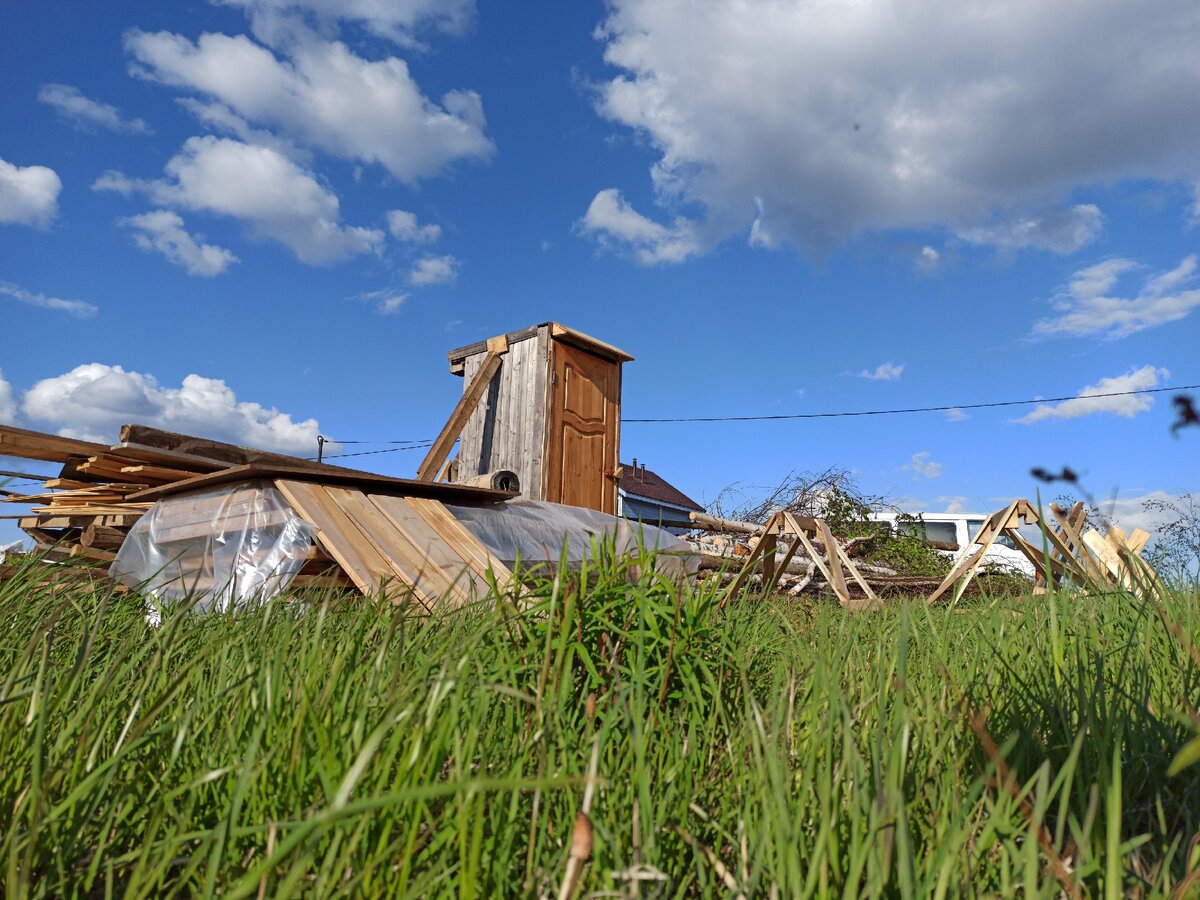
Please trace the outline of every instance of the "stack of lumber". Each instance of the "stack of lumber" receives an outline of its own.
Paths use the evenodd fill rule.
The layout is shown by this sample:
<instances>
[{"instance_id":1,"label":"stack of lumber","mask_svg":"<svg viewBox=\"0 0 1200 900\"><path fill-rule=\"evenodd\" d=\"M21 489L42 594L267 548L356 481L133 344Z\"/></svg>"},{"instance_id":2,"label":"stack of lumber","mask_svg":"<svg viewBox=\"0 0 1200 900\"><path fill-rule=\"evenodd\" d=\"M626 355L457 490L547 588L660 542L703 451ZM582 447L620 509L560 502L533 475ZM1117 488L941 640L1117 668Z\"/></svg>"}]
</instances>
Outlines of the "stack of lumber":
<instances>
[{"instance_id":1,"label":"stack of lumber","mask_svg":"<svg viewBox=\"0 0 1200 900\"><path fill-rule=\"evenodd\" d=\"M132 528L159 499L170 498L155 526L155 542L180 549L172 564L198 591L217 587L204 567L202 545L218 530L270 526L256 509L252 523L248 503L241 507L226 494L205 494L216 487L271 482L294 511L314 528L315 542L293 584L345 588L372 595L386 593L411 595L429 609L442 602L457 607L487 594L489 579L508 580L513 576L441 503L492 504L512 498L513 494L481 487L394 478L134 425L125 425L118 444L108 445L0 426L0 455L59 463L62 471L45 478L40 493L4 494L3 501L30 506L28 512L13 517L50 560L76 556L106 570Z\"/></svg>"},{"instance_id":2,"label":"stack of lumber","mask_svg":"<svg viewBox=\"0 0 1200 900\"><path fill-rule=\"evenodd\" d=\"M131 424L121 427L118 444L108 445L0 425L0 455L61 464L61 471L44 479L40 490L6 491L0 502L30 507L26 512L2 517L17 520L19 526L51 560L78 556L106 569L131 528L153 504L153 499L133 497L139 493L247 463L278 463L321 471L352 472L337 466L319 466L302 459ZM351 582L340 578L324 579L325 573L337 564L318 549L302 572L303 579L338 584Z\"/></svg>"}]
</instances>

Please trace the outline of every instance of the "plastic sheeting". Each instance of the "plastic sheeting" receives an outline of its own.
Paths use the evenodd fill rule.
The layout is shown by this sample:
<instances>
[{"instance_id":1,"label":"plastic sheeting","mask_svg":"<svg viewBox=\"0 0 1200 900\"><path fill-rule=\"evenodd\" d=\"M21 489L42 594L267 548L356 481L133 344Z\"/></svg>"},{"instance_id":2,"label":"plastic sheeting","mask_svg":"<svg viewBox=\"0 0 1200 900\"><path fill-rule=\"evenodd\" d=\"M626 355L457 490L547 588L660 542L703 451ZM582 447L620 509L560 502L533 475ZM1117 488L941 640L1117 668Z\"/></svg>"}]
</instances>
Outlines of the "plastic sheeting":
<instances>
[{"instance_id":1,"label":"plastic sheeting","mask_svg":"<svg viewBox=\"0 0 1200 900\"><path fill-rule=\"evenodd\" d=\"M641 547L659 553L660 569L665 569L667 560L677 560L676 565L688 574L694 574L699 565L699 558L689 544L666 530L593 510L541 501L514 499L501 504L473 507L446 504L451 513L499 559L510 565L518 558L526 565L542 562L557 564L561 558L564 542L567 550L567 564L573 568L592 556L593 542L611 541L618 555L637 553Z\"/></svg>"},{"instance_id":2,"label":"plastic sheeting","mask_svg":"<svg viewBox=\"0 0 1200 900\"><path fill-rule=\"evenodd\" d=\"M178 495L160 500L132 527L109 571L118 582L143 590L163 604L194 597L196 611L221 611L267 600L284 589L303 566L313 542L313 527L298 515L269 481L232 484L206 491ZM152 622L157 618L158 610L153 608L147 617Z\"/></svg>"}]
</instances>

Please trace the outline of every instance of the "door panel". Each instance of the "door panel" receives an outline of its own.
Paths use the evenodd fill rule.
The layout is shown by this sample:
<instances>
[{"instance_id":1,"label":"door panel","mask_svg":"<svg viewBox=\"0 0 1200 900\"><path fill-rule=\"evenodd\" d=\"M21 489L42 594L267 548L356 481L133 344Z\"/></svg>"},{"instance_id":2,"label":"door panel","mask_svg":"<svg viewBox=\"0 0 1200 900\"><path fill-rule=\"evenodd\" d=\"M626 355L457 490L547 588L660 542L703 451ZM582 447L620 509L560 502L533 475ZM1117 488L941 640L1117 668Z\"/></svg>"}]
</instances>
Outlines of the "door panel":
<instances>
[{"instance_id":1,"label":"door panel","mask_svg":"<svg viewBox=\"0 0 1200 900\"><path fill-rule=\"evenodd\" d=\"M555 341L553 345L553 377L546 499L612 513L616 511L616 482L611 476L617 466L617 445L620 386L620 369L618 364L597 357L563 342Z\"/></svg>"}]
</instances>

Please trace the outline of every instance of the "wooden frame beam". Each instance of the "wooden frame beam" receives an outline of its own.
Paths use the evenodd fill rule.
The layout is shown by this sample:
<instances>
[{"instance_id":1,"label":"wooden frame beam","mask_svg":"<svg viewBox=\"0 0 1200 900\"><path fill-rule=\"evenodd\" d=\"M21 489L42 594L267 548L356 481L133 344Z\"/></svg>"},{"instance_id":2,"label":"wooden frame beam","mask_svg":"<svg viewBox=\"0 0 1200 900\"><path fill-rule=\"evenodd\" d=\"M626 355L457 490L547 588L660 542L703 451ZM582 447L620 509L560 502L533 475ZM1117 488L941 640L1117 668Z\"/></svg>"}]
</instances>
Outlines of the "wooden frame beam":
<instances>
[{"instance_id":1,"label":"wooden frame beam","mask_svg":"<svg viewBox=\"0 0 1200 900\"><path fill-rule=\"evenodd\" d=\"M481 365L418 469L417 480L430 481L436 480L448 458L454 444L485 393L489 384L500 368L502 357L508 350L508 341L504 335L487 341L487 353Z\"/></svg>"}]
</instances>

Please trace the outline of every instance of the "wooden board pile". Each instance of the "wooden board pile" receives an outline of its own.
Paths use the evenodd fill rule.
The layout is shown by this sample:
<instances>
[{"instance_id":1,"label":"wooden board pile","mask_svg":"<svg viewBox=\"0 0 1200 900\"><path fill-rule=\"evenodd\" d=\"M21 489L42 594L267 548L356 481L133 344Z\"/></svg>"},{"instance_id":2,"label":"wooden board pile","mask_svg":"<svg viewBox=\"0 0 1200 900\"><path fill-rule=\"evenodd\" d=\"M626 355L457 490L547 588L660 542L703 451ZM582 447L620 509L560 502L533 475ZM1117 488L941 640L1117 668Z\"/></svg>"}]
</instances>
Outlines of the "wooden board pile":
<instances>
[{"instance_id":1,"label":"wooden board pile","mask_svg":"<svg viewBox=\"0 0 1200 900\"><path fill-rule=\"evenodd\" d=\"M315 527L316 542L294 584L341 587L374 594L397 586L430 608L444 599L456 606L482 594L489 574L501 581L512 576L444 507L442 498L459 503L496 503L513 495L476 487L392 478L128 424L121 429L121 442L111 446L0 426L0 455L63 464L60 473L45 479L41 493L6 495L4 501L30 505L29 513L13 517L50 560L74 557L106 570L132 527L161 498L182 495L185 502L171 504L171 519L163 526L165 541L178 544L181 554L192 552L188 544L211 532L214 512L224 525L235 529L246 512L232 505L216 509L201 493L218 485L267 480L276 486L299 515Z\"/></svg>"},{"instance_id":2,"label":"wooden board pile","mask_svg":"<svg viewBox=\"0 0 1200 900\"><path fill-rule=\"evenodd\" d=\"M1085 531L1086 515L1083 503L1079 501L1068 511L1052 503L1049 507L1052 519L1046 520L1028 499L1018 499L987 517L967 551L928 599L930 604L949 594L956 602L978 572L987 550L1000 538L1005 537L1032 563L1037 574L1034 591L1044 591L1048 585L1073 588L1085 592L1127 591L1140 596L1148 596L1162 590L1162 583L1151 565L1140 557L1151 535L1140 528L1128 535L1118 527L1109 527L1105 535L1093 528ZM1018 530L1023 526L1037 526L1045 539L1042 548L1031 544Z\"/></svg>"},{"instance_id":3,"label":"wooden board pile","mask_svg":"<svg viewBox=\"0 0 1200 900\"><path fill-rule=\"evenodd\" d=\"M779 512L762 525L691 513L691 525L714 536L692 542L701 553L701 568L720 572L731 582L729 597L748 584L765 594L778 587L794 594L807 589L830 589L845 608L879 603L886 589L905 588L904 593L922 595L932 604L948 596L957 601L986 566L985 557L989 548L1002 537L1024 554L1037 572L1033 592L1043 593L1050 584L1083 592L1126 590L1142 597L1162 589L1162 581L1140 554L1151 535L1138 528L1130 534L1111 526L1103 536L1095 529L1084 530L1086 516L1082 502L1067 511L1051 503L1049 520L1043 518L1031 502L1022 498L991 514L945 578L907 577L853 560L852 540L839 543L823 520ZM1033 546L1018 530L1028 526L1038 527L1044 536L1044 547Z\"/></svg>"}]
</instances>

